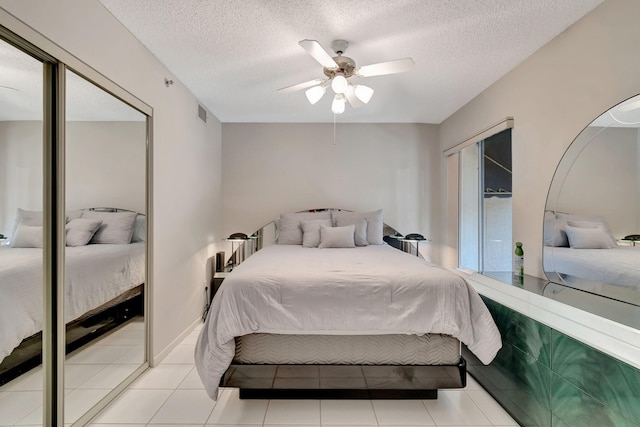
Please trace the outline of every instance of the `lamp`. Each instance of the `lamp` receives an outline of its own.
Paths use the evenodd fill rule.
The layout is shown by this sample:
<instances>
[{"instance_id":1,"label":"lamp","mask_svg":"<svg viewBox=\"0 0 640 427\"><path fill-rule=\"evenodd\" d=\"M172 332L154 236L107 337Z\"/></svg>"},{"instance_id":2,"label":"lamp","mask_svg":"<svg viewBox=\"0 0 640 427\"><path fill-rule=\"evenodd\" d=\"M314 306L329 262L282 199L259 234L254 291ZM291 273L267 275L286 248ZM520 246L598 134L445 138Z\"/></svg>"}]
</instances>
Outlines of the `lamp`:
<instances>
[{"instance_id":1,"label":"lamp","mask_svg":"<svg viewBox=\"0 0 640 427\"><path fill-rule=\"evenodd\" d=\"M305 94L308 100L312 105L318 102L324 95L326 91L326 90L325 86L321 85L317 85L319 86L314 86L309 89L305 92Z\"/></svg>"},{"instance_id":2,"label":"lamp","mask_svg":"<svg viewBox=\"0 0 640 427\"><path fill-rule=\"evenodd\" d=\"M240 251L241 248L243 248L243 244L250 238L244 233L232 233L226 240L232 243L232 253L229 259L227 264L231 264L230 272L233 268L241 263L244 259L244 251ZM235 247L235 243L238 243L238 248Z\"/></svg>"},{"instance_id":3,"label":"lamp","mask_svg":"<svg viewBox=\"0 0 640 427\"><path fill-rule=\"evenodd\" d=\"M346 90L349 84L346 79L342 74L338 74L332 79L331 86L333 90L336 94L343 94Z\"/></svg>"},{"instance_id":4,"label":"lamp","mask_svg":"<svg viewBox=\"0 0 640 427\"><path fill-rule=\"evenodd\" d=\"M346 103L344 95L340 93L335 95L333 100L331 109L334 114L342 114L345 110Z\"/></svg>"},{"instance_id":5,"label":"lamp","mask_svg":"<svg viewBox=\"0 0 640 427\"><path fill-rule=\"evenodd\" d=\"M326 87L330 84L332 89L335 93L332 103L331 109L334 114L342 114L345 110L347 100L354 109L360 107L368 103L373 95L374 89L364 85L351 84L342 74L336 74L329 82L325 81L306 90L305 94L308 100L312 105L317 103L323 97L326 92Z\"/></svg>"},{"instance_id":6,"label":"lamp","mask_svg":"<svg viewBox=\"0 0 640 427\"><path fill-rule=\"evenodd\" d=\"M370 100L374 92L375 91L371 88L367 86L361 85L354 85L354 91L355 95L359 100L365 104L367 104Z\"/></svg>"}]
</instances>

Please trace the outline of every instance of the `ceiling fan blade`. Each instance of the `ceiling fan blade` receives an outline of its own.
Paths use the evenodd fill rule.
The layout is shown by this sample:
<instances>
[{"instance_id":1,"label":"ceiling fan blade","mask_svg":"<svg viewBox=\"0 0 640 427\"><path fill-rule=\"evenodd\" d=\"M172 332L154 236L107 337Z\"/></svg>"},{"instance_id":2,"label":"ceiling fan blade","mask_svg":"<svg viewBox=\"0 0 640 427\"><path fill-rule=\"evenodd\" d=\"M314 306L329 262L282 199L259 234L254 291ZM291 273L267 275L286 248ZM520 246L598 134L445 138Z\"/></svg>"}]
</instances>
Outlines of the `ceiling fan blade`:
<instances>
[{"instance_id":1,"label":"ceiling fan blade","mask_svg":"<svg viewBox=\"0 0 640 427\"><path fill-rule=\"evenodd\" d=\"M359 108L365 105L366 104L359 100L355 94L354 86L350 85L345 92L345 96L350 105L354 108Z\"/></svg>"},{"instance_id":2,"label":"ceiling fan blade","mask_svg":"<svg viewBox=\"0 0 640 427\"><path fill-rule=\"evenodd\" d=\"M304 49L318 62L322 65L327 68L334 68L338 66L329 53L315 40L310 40L306 39L299 42L299 45Z\"/></svg>"},{"instance_id":3,"label":"ceiling fan blade","mask_svg":"<svg viewBox=\"0 0 640 427\"><path fill-rule=\"evenodd\" d=\"M368 77L405 72L412 69L415 65L414 61L410 58L406 58L368 65L362 67L358 70L357 74L363 77Z\"/></svg>"},{"instance_id":4,"label":"ceiling fan blade","mask_svg":"<svg viewBox=\"0 0 640 427\"><path fill-rule=\"evenodd\" d=\"M309 81L282 88L278 89L277 90L277 91L286 93L287 92L291 92L308 88L312 86L320 84L324 82L324 80L322 79L315 79L310 81Z\"/></svg>"}]
</instances>

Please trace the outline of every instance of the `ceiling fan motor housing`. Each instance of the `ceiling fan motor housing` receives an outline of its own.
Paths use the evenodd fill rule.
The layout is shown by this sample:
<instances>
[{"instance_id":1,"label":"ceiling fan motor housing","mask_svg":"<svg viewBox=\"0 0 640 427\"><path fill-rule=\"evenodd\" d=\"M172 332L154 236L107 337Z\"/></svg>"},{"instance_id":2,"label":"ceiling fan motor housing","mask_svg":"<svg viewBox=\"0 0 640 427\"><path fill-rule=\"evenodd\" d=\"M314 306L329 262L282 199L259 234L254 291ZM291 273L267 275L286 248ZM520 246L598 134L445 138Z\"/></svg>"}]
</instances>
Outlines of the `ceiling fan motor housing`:
<instances>
[{"instance_id":1,"label":"ceiling fan motor housing","mask_svg":"<svg viewBox=\"0 0 640 427\"><path fill-rule=\"evenodd\" d=\"M356 65L355 61L351 58L339 55L333 58L338 67L327 67L323 68L323 72L327 77L332 78L338 74L342 74L346 78L350 77L355 74Z\"/></svg>"}]
</instances>

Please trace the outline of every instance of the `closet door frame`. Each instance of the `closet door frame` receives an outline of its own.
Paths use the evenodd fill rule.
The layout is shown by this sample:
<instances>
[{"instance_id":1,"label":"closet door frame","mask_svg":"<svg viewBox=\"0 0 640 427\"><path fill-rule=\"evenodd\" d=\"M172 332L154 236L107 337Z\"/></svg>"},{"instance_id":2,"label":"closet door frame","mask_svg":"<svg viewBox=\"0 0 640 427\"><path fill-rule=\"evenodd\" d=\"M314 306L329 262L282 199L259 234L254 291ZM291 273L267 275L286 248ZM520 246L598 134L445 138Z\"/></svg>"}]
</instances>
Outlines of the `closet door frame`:
<instances>
[{"instance_id":1,"label":"closet door frame","mask_svg":"<svg viewBox=\"0 0 640 427\"><path fill-rule=\"evenodd\" d=\"M151 274L153 238L152 121L153 109L148 105L41 34L0 8L0 38L29 54L43 63L44 102L43 109L43 228L44 232L43 245L44 285L43 300L43 369L44 373L43 406L43 426L64 426L64 376L65 348L65 327L63 305L64 297L65 235L65 85L67 68L71 70L135 109L146 115L146 217L147 221L146 252L146 278L144 286L145 333L145 359L141 366L110 392L95 406L72 425L83 425L93 417L149 367L150 353L150 332L152 279Z\"/></svg>"}]
</instances>

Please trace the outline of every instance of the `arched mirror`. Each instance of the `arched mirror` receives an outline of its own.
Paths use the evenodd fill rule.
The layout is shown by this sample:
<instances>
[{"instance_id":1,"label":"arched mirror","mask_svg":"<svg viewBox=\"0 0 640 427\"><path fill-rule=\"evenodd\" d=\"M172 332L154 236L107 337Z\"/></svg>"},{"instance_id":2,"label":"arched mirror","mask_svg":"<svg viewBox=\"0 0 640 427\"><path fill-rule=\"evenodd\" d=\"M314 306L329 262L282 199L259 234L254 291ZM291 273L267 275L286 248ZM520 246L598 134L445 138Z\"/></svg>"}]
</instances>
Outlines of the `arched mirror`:
<instances>
[{"instance_id":1,"label":"arched mirror","mask_svg":"<svg viewBox=\"0 0 640 427\"><path fill-rule=\"evenodd\" d=\"M548 195L544 220L543 266L547 278L561 287L553 287L555 294L563 293L563 289L577 290L602 297L607 300L607 304L617 301L624 312L631 313L624 322L631 325L640 325L639 309L640 305L640 95L624 101L599 116L580 133L569 147L558 165Z\"/></svg>"}]
</instances>

